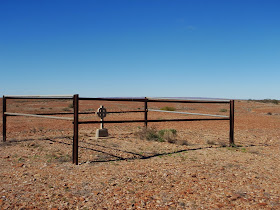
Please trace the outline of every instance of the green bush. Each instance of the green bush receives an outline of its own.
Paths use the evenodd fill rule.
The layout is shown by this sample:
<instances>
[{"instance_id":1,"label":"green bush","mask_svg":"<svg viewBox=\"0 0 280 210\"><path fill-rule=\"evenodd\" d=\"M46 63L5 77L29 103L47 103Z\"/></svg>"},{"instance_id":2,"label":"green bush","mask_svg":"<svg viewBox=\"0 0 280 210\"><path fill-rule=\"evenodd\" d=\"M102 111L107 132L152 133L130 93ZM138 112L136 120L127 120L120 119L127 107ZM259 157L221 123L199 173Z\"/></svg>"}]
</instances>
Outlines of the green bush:
<instances>
[{"instance_id":1,"label":"green bush","mask_svg":"<svg viewBox=\"0 0 280 210\"><path fill-rule=\"evenodd\" d=\"M157 129L146 129L146 139L150 141L157 141L162 142L164 141L158 134L156 130Z\"/></svg>"},{"instance_id":2,"label":"green bush","mask_svg":"<svg viewBox=\"0 0 280 210\"><path fill-rule=\"evenodd\" d=\"M165 129L158 131L158 134L163 141L166 141L170 143L176 143L176 141L177 131L174 129Z\"/></svg>"},{"instance_id":3,"label":"green bush","mask_svg":"<svg viewBox=\"0 0 280 210\"><path fill-rule=\"evenodd\" d=\"M227 109L220 109L220 112L227 112Z\"/></svg>"},{"instance_id":4,"label":"green bush","mask_svg":"<svg viewBox=\"0 0 280 210\"><path fill-rule=\"evenodd\" d=\"M158 133L159 135L163 137L164 135L165 134L169 132L170 132L174 135L177 135L177 130L173 129L161 129L163 130L159 130Z\"/></svg>"},{"instance_id":5,"label":"green bush","mask_svg":"<svg viewBox=\"0 0 280 210\"><path fill-rule=\"evenodd\" d=\"M176 109L177 108L166 106L164 107L163 107L159 110L171 111L175 111Z\"/></svg>"},{"instance_id":6,"label":"green bush","mask_svg":"<svg viewBox=\"0 0 280 210\"><path fill-rule=\"evenodd\" d=\"M157 131L155 128L141 128L143 129L139 129L136 133L135 131L135 136L143 140L154 141L163 142L176 143L177 139L176 141L177 131L174 129L165 129Z\"/></svg>"}]
</instances>

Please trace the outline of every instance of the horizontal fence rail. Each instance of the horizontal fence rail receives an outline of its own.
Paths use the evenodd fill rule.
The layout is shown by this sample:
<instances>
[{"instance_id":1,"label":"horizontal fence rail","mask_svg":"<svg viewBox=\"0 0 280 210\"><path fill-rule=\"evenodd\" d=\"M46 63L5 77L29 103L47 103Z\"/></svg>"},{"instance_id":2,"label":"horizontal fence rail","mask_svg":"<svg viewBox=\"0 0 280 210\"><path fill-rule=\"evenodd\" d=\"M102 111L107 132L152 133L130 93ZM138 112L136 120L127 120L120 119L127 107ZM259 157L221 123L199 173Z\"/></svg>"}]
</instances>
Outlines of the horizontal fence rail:
<instances>
[{"instance_id":1,"label":"horizontal fence rail","mask_svg":"<svg viewBox=\"0 0 280 210\"><path fill-rule=\"evenodd\" d=\"M203 100L169 100L165 99L167 100L157 99L148 99L148 102L157 102L172 103L199 103L214 104L212 103L217 104L227 104L230 102L228 101L219 101Z\"/></svg>"},{"instance_id":2,"label":"horizontal fence rail","mask_svg":"<svg viewBox=\"0 0 280 210\"><path fill-rule=\"evenodd\" d=\"M73 112L59 112L55 113L36 113L36 115L72 115L75 113ZM94 114L97 112L80 112L78 113L82 115L87 114Z\"/></svg>"},{"instance_id":3,"label":"horizontal fence rail","mask_svg":"<svg viewBox=\"0 0 280 210\"><path fill-rule=\"evenodd\" d=\"M73 95L45 95L40 96L34 95L24 95L26 96L22 95L23 96L17 95L6 95L5 98L8 99L73 99Z\"/></svg>"},{"instance_id":4,"label":"horizontal fence rail","mask_svg":"<svg viewBox=\"0 0 280 210\"><path fill-rule=\"evenodd\" d=\"M73 122L73 118L61 117L45 116L34 114L17 113L15 113L5 112L4 114L7 116L25 116L30 117L45 118L53 119L66 120L72 120Z\"/></svg>"},{"instance_id":5,"label":"horizontal fence rail","mask_svg":"<svg viewBox=\"0 0 280 210\"><path fill-rule=\"evenodd\" d=\"M200 118L202 119L197 118L195 119L164 119L146 120L125 120L117 121L119 120L102 121L80 121L77 123L82 124L90 124L103 123L107 124L108 123L132 123L149 122L161 122L180 121L214 121L225 120L229 120L229 118Z\"/></svg>"},{"instance_id":6,"label":"horizontal fence rail","mask_svg":"<svg viewBox=\"0 0 280 210\"><path fill-rule=\"evenodd\" d=\"M140 102L144 102L145 100L146 99L138 98L92 98L80 97L79 100L88 100L97 101L95 100L102 101L129 101Z\"/></svg>"},{"instance_id":7,"label":"horizontal fence rail","mask_svg":"<svg viewBox=\"0 0 280 210\"><path fill-rule=\"evenodd\" d=\"M172 113L181 114L192 115L205 116L220 117L224 117L228 118L228 116L220 115L205 114L199 113L182 112L174 111L160 110L152 109L148 109L148 111L161 112Z\"/></svg>"},{"instance_id":8,"label":"horizontal fence rail","mask_svg":"<svg viewBox=\"0 0 280 210\"><path fill-rule=\"evenodd\" d=\"M34 115L72 115L75 113L73 112L59 112L55 113L34 113ZM129 113L142 113L146 111L142 110L144 111L136 110L135 111L133 110L129 111L110 111L105 113L110 114L114 114ZM94 111L91 112L79 112L79 115L94 114L98 113Z\"/></svg>"},{"instance_id":9,"label":"horizontal fence rail","mask_svg":"<svg viewBox=\"0 0 280 210\"><path fill-rule=\"evenodd\" d=\"M149 100L165 101L179 101L177 102L182 101L197 101L201 102L205 101L218 102L224 102L228 103L231 101L228 99L221 99L205 98L191 98L193 97L187 98L183 98L169 97L165 97L161 98L157 97L147 97L145 98Z\"/></svg>"}]
</instances>

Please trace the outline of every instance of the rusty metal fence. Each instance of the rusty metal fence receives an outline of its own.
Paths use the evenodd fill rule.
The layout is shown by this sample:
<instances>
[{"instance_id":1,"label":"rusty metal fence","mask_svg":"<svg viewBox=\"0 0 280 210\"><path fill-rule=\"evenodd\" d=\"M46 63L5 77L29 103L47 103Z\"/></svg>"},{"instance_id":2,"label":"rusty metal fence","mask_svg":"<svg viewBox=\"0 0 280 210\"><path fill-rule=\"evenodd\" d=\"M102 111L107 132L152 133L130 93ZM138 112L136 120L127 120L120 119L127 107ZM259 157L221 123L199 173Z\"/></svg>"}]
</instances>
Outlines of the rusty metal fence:
<instances>
[{"instance_id":1,"label":"rusty metal fence","mask_svg":"<svg viewBox=\"0 0 280 210\"><path fill-rule=\"evenodd\" d=\"M94 114L97 112L79 112L79 101L115 101L140 102L144 103L144 110L132 110L124 111L106 112L109 113L127 113L140 112L144 113L144 120L119 120L101 121L106 124L109 123L143 123L147 127L149 122L168 122L172 121L176 122L191 121L229 121L229 144L234 146L234 100L204 100L200 99L192 100L165 98L99 98L79 97L79 94L68 96L3 96L3 142L6 142L7 136L6 130L7 126L7 116L21 116L36 117L53 119L62 120L67 120L72 121L73 125L73 137L72 160L74 164L78 165L79 131L79 125L88 124L98 124L102 122L98 120L92 121L85 121L79 120L79 115L84 114ZM73 101L73 106L74 112L70 113L68 112L31 114L21 113L15 113L7 112L7 99L42 99L51 100L55 99L57 100L64 99L62 100L68 99ZM179 112L169 111L150 109L148 107L149 102L179 103L190 103L213 104L228 104L230 109L229 116L194 113L184 112ZM175 119L148 119L148 111L154 111L176 113L181 114L196 115L207 116L207 118L187 118ZM56 117L51 115L73 115L73 117Z\"/></svg>"}]
</instances>

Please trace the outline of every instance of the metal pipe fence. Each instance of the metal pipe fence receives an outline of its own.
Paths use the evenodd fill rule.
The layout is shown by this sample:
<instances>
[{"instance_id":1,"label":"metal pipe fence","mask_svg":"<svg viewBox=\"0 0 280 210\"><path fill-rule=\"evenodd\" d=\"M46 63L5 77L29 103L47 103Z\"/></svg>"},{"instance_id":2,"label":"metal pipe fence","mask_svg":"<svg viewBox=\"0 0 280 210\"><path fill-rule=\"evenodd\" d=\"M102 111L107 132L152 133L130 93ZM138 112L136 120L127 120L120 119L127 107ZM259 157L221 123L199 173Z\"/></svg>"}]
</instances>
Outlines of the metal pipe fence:
<instances>
[{"instance_id":1,"label":"metal pipe fence","mask_svg":"<svg viewBox=\"0 0 280 210\"><path fill-rule=\"evenodd\" d=\"M119 120L101 121L104 123L144 123L144 126L147 127L148 123L161 122L173 122L196 121L229 121L229 144L234 146L234 100L204 100L200 99L194 100L195 99L188 100L184 99L164 98L128 98L89 98L81 97L77 94L70 96L69 95L63 96L3 96L3 112L2 116L3 120L3 142L6 142L7 136L7 116L21 116L34 117L47 118L61 120L67 120L72 121L73 127L72 160L74 164L78 165L78 161L79 125L86 124L96 124L102 122L97 120L93 121L79 121L79 115L84 114L97 114L94 111L90 112L79 112L79 101L87 100L96 101L119 101L136 102L140 102L144 103L144 110L137 110L117 111L107 112L108 114L121 113L144 113L144 120ZM7 99L54 99L58 100L67 99L71 99L73 102L73 108L74 112L68 113L64 112L50 113L33 114L21 113L15 113L7 112ZM184 112L172 111L149 109L147 104L151 102L158 103L158 102L171 103L189 103L216 104L229 104L230 111L229 116L221 115L204 114L198 113ZM198 115L202 116L206 116L209 118L201 118L167 119L148 119L148 111L163 112L177 114ZM48 115L73 115L73 118L67 117L60 117L46 116Z\"/></svg>"}]
</instances>

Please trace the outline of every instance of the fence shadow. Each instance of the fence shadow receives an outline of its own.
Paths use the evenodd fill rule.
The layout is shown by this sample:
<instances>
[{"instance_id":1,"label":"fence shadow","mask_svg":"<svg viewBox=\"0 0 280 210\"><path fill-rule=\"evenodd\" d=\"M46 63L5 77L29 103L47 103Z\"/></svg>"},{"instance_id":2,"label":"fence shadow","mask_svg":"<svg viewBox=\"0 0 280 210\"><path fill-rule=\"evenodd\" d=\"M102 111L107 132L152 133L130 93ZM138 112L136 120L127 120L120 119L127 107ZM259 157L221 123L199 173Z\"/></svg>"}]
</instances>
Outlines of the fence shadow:
<instances>
[{"instance_id":1,"label":"fence shadow","mask_svg":"<svg viewBox=\"0 0 280 210\"><path fill-rule=\"evenodd\" d=\"M209 146L193 148L184 149L176 151L170 152L166 152L149 155L145 155L129 151L122 150L117 148L96 144L85 142L79 142L81 143L89 145L87 146L83 146L79 145L79 148L101 153L113 158L115 159L101 160L90 160L79 163L81 166L81 164L90 163L104 163L109 162L124 161L122 160L127 161L139 159L150 159L155 157L164 156L181 153L184 152L201 150L206 149L215 149L224 148L228 146ZM15 143L26 142L37 140L42 141L46 141L72 146L72 142L70 143L64 142L58 139L67 139L72 140L72 138L63 136L58 136L56 137L49 138L31 139L23 139L19 140L13 139L9 141L5 142L1 142L0 146L12 146L14 142ZM125 158L99 149L90 148L90 146L97 146L106 149L117 151L128 154L134 155L134 157L129 157ZM256 144L251 144L249 145L235 145L236 148L244 147L249 148L247 147L264 146L271 146L267 144L262 144L254 145Z\"/></svg>"}]
</instances>

